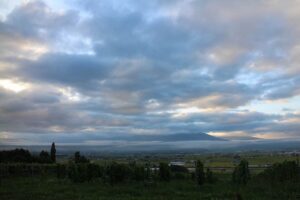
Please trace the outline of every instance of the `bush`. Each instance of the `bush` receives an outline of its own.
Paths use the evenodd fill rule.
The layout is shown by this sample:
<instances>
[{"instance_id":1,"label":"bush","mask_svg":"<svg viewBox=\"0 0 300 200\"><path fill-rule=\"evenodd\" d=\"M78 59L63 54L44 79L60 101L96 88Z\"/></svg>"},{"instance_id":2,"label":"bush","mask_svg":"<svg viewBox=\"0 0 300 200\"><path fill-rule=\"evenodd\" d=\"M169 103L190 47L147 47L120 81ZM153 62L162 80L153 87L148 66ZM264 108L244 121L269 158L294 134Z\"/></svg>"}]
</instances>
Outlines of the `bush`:
<instances>
[{"instance_id":1,"label":"bush","mask_svg":"<svg viewBox=\"0 0 300 200\"><path fill-rule=\"evenodd\" d=\"M65 178L67 174L66 165L61 164L57 164L56 167L57 178L61 179Z\"/></svg>"},{"instance_id":2,"label":"bush","mask_svg":"<svg viewBox=\"0 0 300 200\"><path fill-rule=\"evenodd\" d=\"M74 182L83 182L88 180L87 164L77 164L71 163L68 168L68 177Z\"/></svg>"},{"instance_id":3,"label":"bush","mask_svg":"<svg viewBox=\"0 0 300 200\"><path fill-rule=\"evenodd\" d=\"M14 149L16 150L0 151L0 163L18 162L23 163L28 163L35 162L36 160L36 158L32 156L28 150L20 149Z\"/></svg>"},{"instance_id":4,"label":"bush","mask_svg":"<svg viewBox=\"0 0 300 200\"><path fill-rule=\"evenodd\" d=\"M183 166L176 165L172 165L171 164L170 169L172 173L172 177L174 177L176 179L184 179L188 176L188 172L189 172L187 168Z\"/></svg>"},{"instance_id":5,"label":"bush","mask_svg":"<svg viewBox=\"0 0 300 200\"><path fill-rule=\"evenodd\" d=\"M46 151L41 151L39 155L39 162L42 163L52 163L51 157L50 156L48 152Z\"/></svg>"},{"instance_id":6,"label":"bush","mask_svg":"<svg viewBox=\"0 0 300 200\"><path fill-rule=\"evenodd\" d=\"M87 163L87 180L89 181L93 179L102 177L104 172L102 171L104 171L103 167L100 166L96 164L89 163L88 165Z\"/></svg>"},{"instance_id":7,"label":"bush","mask_svg":"<svg viewBox=\"0 0 300 200\"><path fill-rule=\"evenodd\" d=\"M140 165L135 165L133 166L132 167L132 179L136 181L143 181L145 179L146 175L145 167Z\"/></svg>"},{"instance_id":8,"label":"bush","mask_svg":"<svg viewBox=\"0 0 300 200\"><path fill-rule=\"evenodd\" d=\"M81 156L79 151L77 151L76 153L75 151L74 158L74 162L77 163L89 163L90 162L85 156Z\"/></svg>"},{"instance_id":9,"label":"bush","mask_svg":"<svg viewBox=\"0 0 300 200\"><path fill-rule=\"evenodd\" d=\"M174 172L176 173L172 173L172 177L174 177L174 179L182 180L187 178L188 176L188 174L187 173L179 172Z\"/></svg>"},{"instance_id":10,"label":"bush","mask_svg":"<svg viewBox=\"0 0 300 200\"><path fill-rule=\"evenodd\" d=\"M160 163L159 168L159 176L161 181L170 181L171 176L170 167L169 168L168 164L164 163Z\"/></svg>"},{"instance_id":11,"label":"bush","mask_svg":"<svg viewBox=\"0 0 300 200\"><path fill-rule=\"evenodd\" d=\"M215 176L214 176L212 171L208 168L206 170L205 176L205 180L206 182L211 184L216 182L217 181Z\"/></svg>"},{"instance_id":12,"label":"bush","mask_svg":"<svg viewBox=\"0 0 300 200\"><path fill-rule=\"evenodd\" d=\"M110 184L112 184L112 185L117 183L124 182L125 180L129 178L130 170L128 166L128 165L123 164L119 164L115 162L112 162L107 168L107 173L109 180Z\"/></svg>"}]
</instances>

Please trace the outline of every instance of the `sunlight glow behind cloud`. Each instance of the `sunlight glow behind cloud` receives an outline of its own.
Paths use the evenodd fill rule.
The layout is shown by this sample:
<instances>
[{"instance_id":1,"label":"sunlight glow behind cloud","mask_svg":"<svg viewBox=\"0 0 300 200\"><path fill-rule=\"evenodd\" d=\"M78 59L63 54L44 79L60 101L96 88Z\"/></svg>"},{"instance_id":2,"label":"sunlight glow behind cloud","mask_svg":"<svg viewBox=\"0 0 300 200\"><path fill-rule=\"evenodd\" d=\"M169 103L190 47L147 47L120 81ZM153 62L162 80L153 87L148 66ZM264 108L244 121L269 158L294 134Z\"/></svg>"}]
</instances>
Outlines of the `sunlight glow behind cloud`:
<instances>
[{"instance_id":1,"label":"sunlight glow behind cloud","mask_svg":"<svg viewBox=\"0 0 300 200\"><path fill-rule=\"evenodd\" d=\"M35 143L53 140L64 142L71 140L66 135L73 135L72 143L97 144L104 140L117 140L131 136L148 135L166 135L174 133L210 133L216 136L230 136L272 138L300 138L300 36L300 2L291 0L285 1L276 0L272 1L199 0L123 1L110 0L96 1L83 1L30 0L26 1L0 1L0 131L11 137L1 139L3 144L22 142Z\"/></svg>"},{"instance_id":2,"label":"sunlight glow behind cloud","mask_svg":"<svg viewBox=\"0 0 300 200\"><path fill-rule=\"evenodd\" d=\"M1 87L7 90L14 91L12 92L18 93L29 88L31 86L27 83L25 83L12 80L7 79L3 79L1 80L0 78L0 87Z\"/></svg>"}]
</instances>

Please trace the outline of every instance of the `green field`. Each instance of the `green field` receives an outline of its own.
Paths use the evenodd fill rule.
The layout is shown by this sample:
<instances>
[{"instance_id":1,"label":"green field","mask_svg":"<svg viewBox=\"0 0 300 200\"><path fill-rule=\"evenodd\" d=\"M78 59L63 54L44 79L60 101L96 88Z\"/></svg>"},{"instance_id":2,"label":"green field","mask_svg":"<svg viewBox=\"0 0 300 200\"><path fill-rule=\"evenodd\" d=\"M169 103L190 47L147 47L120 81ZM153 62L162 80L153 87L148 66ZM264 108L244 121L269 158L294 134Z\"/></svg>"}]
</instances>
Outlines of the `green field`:
<instances>
[{"instance_id":1,"label":"green field","mask_svg":"<svg viewBox=\"0 0 300 200\"><path fill-rule=\"evenodd\" d=\"M81 183L73 183L68 180L59 180L55 178L48 177L34 178L29 177L25 178L12 178L2 180L0 190L0 197L4 200L32 200L37 199L50 200L73 200L77 199L84 200L96 200L105 199L109 200L116 199L197 199L236 199L236 192L240 193L243 199L276 199L280 200L287 199L297 199L300 194L300 185L280 185L272 186L250 182L247 186L239 187L230 184L230 176L226 175L218 175L219 181L214 184L206 184L202 186L198 186L193 180L173 180L169 182L159 182L151 183L131 182L123 183L112 186L108 184L105 184L99 180L97 181Z\"/></svg>"},{"instance_id":2,"label":"green field","mask_svg":"<svg viewBox=\"0 0 300 200\"><path fill-rule=\"evenodd\" d=\"M161 162L167 163L173 160L181 160L186 162L185 167L194 167L194 160L201 160L206 170L207 166L213 170L216 181L212 183L207 182L202 185L198 185L193 177L193 171L179 176L172 172L171 181L161 181L158 176L157 172L153 172L150 178L138 181L133 178L127 178L120 182L111 183L108 178L109 172L105 172L100 176L96 176L92 179L79 182L72 181L64 171L64 177L57 176L57 164L21 163L2 163L0 169L0 200L69 200L89 200L105 199L109 200L118 199L168 199L172 200L181 199L207 199L216 200L237 199L238 194L243 199L269 199L271 200L300 199L300 181L294 181L293 176L286 180L280 181L280 176L288 177L290 170L282 168L271 176L283 173L283 175L276 177L275 182L267 178L262 179L259 173L266 169L256 169L249 167L251 176L250 181L245 185L237 185L232 182L232 174L233 170L236 165L234 162L235 155L230 154L228 155L162 155L151 157L110 157L91 160L92 165L109 166L113 162L120 163L123 167L130 166L134 162L133 166L137 165L144 166L147 162L153 166L157 166ZM289 155L243 154L239 158L249 160L249 166L281 163L284 161L297 161L298 157ZM68 168L72 165L70 159L59 160L60 165L64 165ZM218 170L218 167L227 169L225 170ZM86 173L89 171L81 171Z\"/></svg>"},{"instance_id":3,"label":"green field","mask_svg":"<svg viewBox=\"0 0 300 200\"><path fill-rule=\"evenodd\" d=\"M185 162L185 167L194 167L194 160L200 160L204 163L205 167L215 168L229 167L233 168L236 164L234 157L235 157L235 154L208 154L194 155L185 154L181 155L160 155L149 157L137 156L114 158L100 158L91 161L98 164L103 164L115 161L119 163L127 163L133 161L139 164L144 164L148 162L154 164L158 164L161 162L169 162L175 160L180 160ZM270 165L281 162L286 161L297 161L298 157L294 155L271 154L269 153L243 153L239 155L241 159L246 159L249 163L250 166L261 166ZM67 160L62 160L65 161Z\"/></svg>"}]
</instances>

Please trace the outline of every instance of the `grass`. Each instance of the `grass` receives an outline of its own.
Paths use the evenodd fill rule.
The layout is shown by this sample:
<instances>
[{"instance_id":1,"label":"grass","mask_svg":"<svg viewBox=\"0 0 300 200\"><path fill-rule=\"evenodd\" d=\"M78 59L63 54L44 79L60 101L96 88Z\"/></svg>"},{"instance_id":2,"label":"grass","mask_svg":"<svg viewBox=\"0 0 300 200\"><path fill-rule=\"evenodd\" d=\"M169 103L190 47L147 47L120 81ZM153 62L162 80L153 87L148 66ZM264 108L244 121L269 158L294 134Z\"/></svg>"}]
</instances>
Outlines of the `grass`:
<instances>
[{"instance_id":1,"label":"grass","mask_svg":"<svg viewBox=\"0 0 300 200\"><path fill-rule=\"evenodd\" d=\"M125 184L125 183L112 186L99 182L74 184L67 180L60 181L56 179L18 178L13 178L15 179L4 180L1 185L0 194L1 199L9 200L16 199L24 200L33 199L43 199L47 200L54 199L58 200L60 199L71 200L78 199L82 200L97 199L176 199L210 199L213 197L228 197L229 199L233 197L235 193L219 190L217 193L212 191L217 187L211 187L209 184L202 187L197 186L193 181L172 181L168 183L156 183L149 185L134 182Z\"/></svg>"},{"instance_id":2,"label":"grass","mask_svg":"<svg viewBox=\"0 0 300 200\"><path fill-rule=\"evenodd\" d=\"M96 180L92 182L78 183L72 183L69 179L60 180L53 177L11 177L0 180L0 200L93 200L101 200L128 199L134 200L138 199L145 200L153 199L157 200L164 199L162 200L200 199L223 200L236 199L236 194L240 193L243 199L258 200L273 199L271 200L296 199L300 199L300 184L289 183L275 184L266 183L253 179L246 186L238 187L230 183L231 175L230 170L221 172L220 171L214 171L218 179L217 183L211 185L207 184L199 187L193 180L173 180L167 183L161 182L148 183L138 182L127 182L112 186L108 184L104 183L100 180ZM233 162L232 155L224 156L225 155L205 156L186 156L182 160L193 160L200 159L205 162L205 165L211 167L229 167L233 166ZM240 156L249 161L249 165L271 164L277 162L281 162L285 160L296 160L295 157L283 155L258 155L248 154ZM158 163L161 159L167 162L175 158L154 158L150 163ZM108 160L93 160L97 163L102 163L109 162ZM121 159L117 162L128 162L128 159ZM252 175L258 174L258 171L251 171ZM138 159L138 163L142 162Z\"/></svg>"},{"instance_id":3,"label":"grass","mask_svg":"<svg viewBox=\"0 0 300 200\"><path fill-rule=\"evenodd\" d=\"M73 183L68 180L61 180L51 177L18 177L1 180L0 188L0 199L7 200L54 200L96 200L133 199L131 200L139 199L143 200L152 199L158 200L163 199L177 200L184 199L207 199L218 200L235 199L237 191L242 195L243 199L296 199L300 194L300 185L289 184L279 185L269 185L252 180L247 186L238 188L230 183L230 175L226 174L218 174L219 181L214 185L207 184L200 186L196 185L194 181L190 180L173 180L170 182L159 182L146 184L142 182L130 182L119 184L113 186L106 184L99 180L93 182L77 183Z\"/></svg>"},{"instance_id":4,"label":"grass","mask_svg":"<svg viewBox=\"0 0 300 200\"><path fill-rule=\"evenodd\" d=\"M218 155L182 155L178 157L173 155L167 155L163 156L161 155L153 158L147 159L147 161L143 161L141 157L136 158L137 164L146 164L148 160L153 164L157 164L161 162L169 162L173 160L183 160L187 161L196 160L202 160L206 167L233 167L235 166L233 158L234 154L220 154ZM240 155L242 159L246 159L250 165L261 165L272 164L285 161L286 160L296 160L297 157L289 155L284 155L276 154L272 155L270 154L256 153L258 154L252 153L241 153ZM113 161L117 161L119 163L128 163L130 160L134 160L134 158L113 158L107 159L109 158L103 159L96 160L91 160L95 163L100 164L109 163ZM187 162L185 167L194 167L194 162Z\"/></svg>"}]
</instances>

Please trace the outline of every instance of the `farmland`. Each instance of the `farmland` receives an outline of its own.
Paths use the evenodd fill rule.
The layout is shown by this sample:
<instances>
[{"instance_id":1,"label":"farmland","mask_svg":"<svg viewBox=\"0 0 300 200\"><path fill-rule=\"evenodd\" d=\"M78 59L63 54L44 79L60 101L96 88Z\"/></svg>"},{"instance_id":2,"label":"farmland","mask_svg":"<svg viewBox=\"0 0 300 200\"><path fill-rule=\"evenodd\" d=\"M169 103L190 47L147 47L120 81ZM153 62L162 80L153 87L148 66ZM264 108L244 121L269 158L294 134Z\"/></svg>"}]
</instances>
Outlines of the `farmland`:
<instances>
[{"instance_id":1,"label":"farmland","mask_svg":"<svg viewBox=\"0 0 300 200\"><path fill-rule=\"evenodd\" d=\"M300 185L299 181L284 180L284 182L271 181L267 178L262 178L261 173L268 168L267 164L271 166L275 163L280 163L287 161L297 162L298 157L293 154L261 154L248 153L239 155L235 154L179 155L158 155L150 157L145 155L133 156L122 156L102 157L91 159L89 164L76 164L83 167L76 168L79 172L80 179L73 179L69 172L64 171L60 176L58 170L58 166L65 166L68 171L72 165L72 158L57 160L58 164L18 163L1 163L1 170L0 195L1 199L85 199L177 199L236 199L240 198L245 199L295 199L299 198L300 192ZM232 173L240 160L247 160L249 161L249 166L251 178L246 185L234 184L232 181ZM174 160L180 161L184 163L184 167L193 169L188 172L180 173L172 171L170 177L167 181L160 179L160 162L168 163ZM204 169L210 168L213 172L214 181L198 185L193 176L194 174L195 160L201 160L204 164ZM156 165L157 169L151 172L149 176L136 177L136 173L135 169L139 169L138 166L144 166L148 163L151 167ZM128 170L123 171L125 175L121 181L113 181L109 177L113 173L106 170L111 169L112 163L117 163L112 165L117 167L114 173L126 168ZM96 174L90 170L89 165L94 166L99 166L100 173ZM258 170L256 170L257 166L263 166ZM82 177L85 173L88 178ZM3 177L4 173L9 174Z\"/></svg>"}]
</instances>

